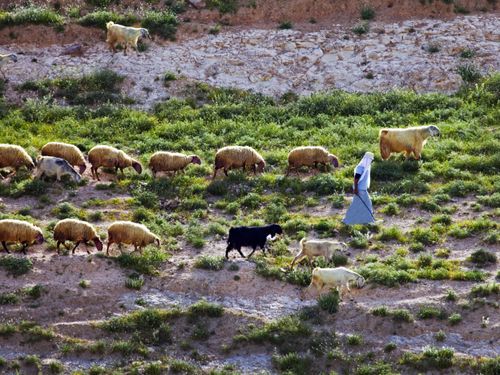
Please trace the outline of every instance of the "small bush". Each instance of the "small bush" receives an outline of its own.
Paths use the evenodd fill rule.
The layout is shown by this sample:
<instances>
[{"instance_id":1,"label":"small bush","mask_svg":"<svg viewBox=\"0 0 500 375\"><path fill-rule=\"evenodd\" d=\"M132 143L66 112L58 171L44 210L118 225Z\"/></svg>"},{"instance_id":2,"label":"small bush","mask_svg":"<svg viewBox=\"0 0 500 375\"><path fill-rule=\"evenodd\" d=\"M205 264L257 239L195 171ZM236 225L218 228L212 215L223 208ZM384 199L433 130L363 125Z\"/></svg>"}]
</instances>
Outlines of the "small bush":
<instances>
[{"instance_id":1,"label":"small bush","mask_svg":"<svg viewBox=\"0 0 500 375\"><path fill-rule=\"evenodd\" d=\"M114 258L120 265L122 267L130 269L140 273L150 275L154 275L158 273L158 270L162 263L166 261L168 258L167 254L160 249L153 247L147 247L142 254L122 254L116 258Z\"/></svg>"},{"instance_id":2,"label":"small bush","mask_svg":"<svg viewBox=\"0 0 500 375\"><path fill-rule=\"evenodd\" d=\"M145 16L142 21L142 26L147 29L148 29L150 33L158 35L166 39L172 40L172 41L176 39L176 34L178 23L179 23L174 13L167 11L162 12L147 12Z\"/></svg>"},{"instance_id":3,"label":"small bush","mask_svg":"<svg viewBox=\"0 0 500 375\"><path fill-rule=\"evenodd\" d=\"M5 256L0 258L0 267L3 267L6 271L14 276L19 276L24 274L28 272L32 269L33 265L32 261L27 258L16 258L12 256Z\"/></svg>"},{"instance_id":4,"label":"small bush","mask_svg":"<svg viewBox=\"0 0 500 375\"><path fill-rule=\"evenodd\" d=\"M283 30L288 29L292 29L293 27L293 25L291 21L284 21L279 24L278 29L282 29Z\"/></svg>"},{"instance_id":5,"label":"small bush","mask_svg":"<svg viewBox=\"0 0 500 375\"><path fill-rule=\"evenodd\" d=\"M16 304L19 300L19 297L14 293L1 293L0 296L0 305L12 304Z\"/></svg>"},{"instance_id":6,"label":"small bush","mask_svg":"<svg viewBox=\"0 0 500 375\"><path fill-rule=\"evenodd\" d=\"M391 312L392 318L394 321L401 322L413 322L413 320L414 320L412 315L408 310L404 309L396 309Z\"/></svg>"},{"instance_id":7,"label":"small bush","mask_svg":"<svg viewBox=\"0 0 500 375\"><path fill-rule=\"evenodd\" d=\"M446 335L444 331L440 330L434 334L434 337L436 341L441 342L445 340L446 339Z\"/></svg>"},{"instance_id":8,"label":"small bush","mask_svg":"<svg viewBox=\"0 0 500 375\"><path fill-rule=\"evenodd\" d=\"M400 211L399 206L397 203L393 202L391 202L380 211L386 215L391 216L399 215Z\"/></svg>"},{"instance_id":9,"label":"small bush","mask_svg":"<svg viewBox=\"0 0 500 375\"><path fill-rule=\"evenodd\" d=\"M366 22L361 22L357 24L351 29L352 31L353 32L358 35L362 35L368 33L369 31L369 26L368 22L364 21Z\"/></svg>"},{"instance_id":10,"label":"small bush","mask_svg":"<svg viewBox=\"0 0 500 375\"><path fill-rule=\"evenodd\" d=\"M448 319L448 321L451 325L455 325L459 324L462 320L461 314L455 313L451 315L450 315Z\"/></svg>"},{"instance_id":11,"label":"small bush","mask_svg":"<svg viewBox=\"0 0 500 375\"><path fill-rule=\"evenodd\" d=\"M335 290L336 291L331 291L327 294L325 294L321 295L318 299L318 304L321 309L326 311L331 314L336 313L338 310L338 306L340 301L339 292Z\"/></svg>"},{"instance_id":12,"label":"small bush","mask_svg":"<svg viewBox=\"0 0 500 375\"><path fill-rule=\"evenodd\" d=\"M362 344L363 342L363 338L362 336L357 334L352 334L354 335L348 335L347 338L347 343L352 346L357 346Z\"/></svg>"},{"instance_id":13,"label":"small bush","mask_svg":"<svg viewBox=\"0 0 500 375\"><path fill-rule=\"evenodd\" d=\"M436 53L440 51L441 49L441 47L439 43L432 42L428 44L426 48L427 52L432 53Z\"/></svg>"},{"instance_id":14,"label":"small bush","mask_svg":"<svg viewBox=\"0 0 500 375\"><path fill-rule=\"evenodd\" d=\"M310 374L310 370L313 362L311 358L306 356L302 356L294 352L282 355L277 354L273 356L272 361L274 365L281 373L301 375L306 375Z\"/></svg>"},{"instance_id":15,"label":"small bush","mask_svg":"<svg viewBox=\"0 0 500 375\"><path fill-rule=\"evenodd\" d=\"M469 258L471 262L482 266L490 264L494 264L497 262L497 258L495 254L484 249L478 249L471 254Z\"/></svg>"},{"instance_id":16,"label":"small bush","mask_svg":"<svg viewBox=\"0 0 500 375\"><path fill-rule=\"evenodd\" d=\"M238 0L207 0L206 5L208 9L215 9L219 10L219 12L223 14L228 13L236 13L238 9Z\"/></svg>"},{"instance_id":17,"label":"small bush","mask_svg":"<svg viewBox=\"0 0 500 375\"><path fill-rule=\"evenodd\" d=\"M221 317L224 312L223 306L213 303L208 302L205 300L200 300L194 304L189 307L188 312L192 317L204 316L211 317Z\"/></svg>"},{"instance_id":18,"label":"small bush","mask_svg":"<svg viewBox=\"0 0 500 375\"><path fill-rule=\"evenodd\" d=\"M491 295L495 295L499 294L500 288L500 284L493 282L493 283L477 285L473 287L471 291L471 295L475 297L486 297Z\"/></svg>"},{"instance_id":19,"label":"small bush","mask_svg":"<svg viewBox=\"0 0 500 375\"><path fill-rule=\"evenodd\" d=\"M476 54L475 50L474 50L470 48L463 48L460 53L460 57L466 59L473 58Z\"/></svg>"},{"instance_id":20,"label":"small bush","mask_svg":"<svg viewBox=\"0 0 500 375\"><path fill-rule=\"evenodd\" d=\"M420 319L429 319L434 318L445 319L446 317L446 313L444 310L431 306L424 306L419 309L417 316Z\"/></svg>"},{"instance_id":21,"label":"small bush","mask_svg":"<svg viewBox=\"0 0 500 375\"><path fill-rule=\"evenodd\" d=\"M482 75L479 69L474 64L469 63L458 66L456 71L460 76L465 84L473 84L478 82L482 77Z\"/></svg>"},{"instance_id":22,"label":"small bush","mask_svg":"<svg viewBox=\"0 0 500 375\"><path fill-rule=\"evenodd\" d=\"M54 26L63 25L64 21L63 17L55 12L47 8L35 6L30 6L25 8L19 8L11 12L5 12L0 14L0 28L13 25L35 24L40 25L49 25Z\"/></svg>"},{"instance_id":23,"label":"small bush","mask_svg":"<svg viewBox=\"0 0 500 375\"><path fill-rule=\"evenodd\" d=\"M144 284L144 279L140 277L136 276L132 277L130 277L125 280L125 286L130 289L140 290Z\"/></svg>"},{"instance_id":24,"label":"small bush","mask_svg":"<svg viewBox=\"0 0 500 375\"><path fill-rule=\"evenodd\" d=\"M202 255L196 259L194 266L197 268L208 270L217 271L221 270L225 267L224 266L226 259L225 257L221 256Z\"/></svg>"},{"instance_id":25,"label":"small bush","mask_svg":"<svg viewBox=\"0 0 500 375\"><path fill-rule=\"evenodd\" d=\"M366 20L371 20L375 17L375 13L374 9L368 6L364 6L361 10L361 19Z\"/></svg>"}]
</instances>

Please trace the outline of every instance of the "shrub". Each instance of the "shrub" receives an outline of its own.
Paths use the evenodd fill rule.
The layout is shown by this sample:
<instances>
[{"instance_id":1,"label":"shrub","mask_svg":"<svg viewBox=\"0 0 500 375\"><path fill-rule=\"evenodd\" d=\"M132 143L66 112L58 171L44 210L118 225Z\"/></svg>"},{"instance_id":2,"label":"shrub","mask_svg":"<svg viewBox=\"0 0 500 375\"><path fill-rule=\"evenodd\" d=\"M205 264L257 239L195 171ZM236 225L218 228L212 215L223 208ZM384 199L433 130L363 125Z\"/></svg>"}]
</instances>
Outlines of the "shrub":
<instances>
[{"instance_id":1,"label":"shrub","mask_svg":"<svg viewBox=\"0 0 500 375\"><path fill-rule=\"evenodd\" d=\"M224 309L222 306L215 303L210 303L205 300L201 300L193 304L189 307L188 312L191 317L205 316L210 317L220 317L224 314Z\"/></svg>"},{"instance_id":2,"label":"shrub","mask_svg":"<svg viewBox=\"0 0 500 375\"><path fill-rule=\"evenodd\" d=\"M416 241L421 243L425 245L431 245L436 244L439 240L439 236L437 233L430 229L420 228L416 228L410 232L411 237Z\"/></svg>"},{"instance_id":3,"label":"shrub","mask_svg":"<svg viewBox=\"0 0 500 375\"><path fill-rule=\"evenodd\" d=\"M225 267L224 266L226 259L224 256L220 256L202 255L196 259L194 266L197 268L208 270L217 271L221 270Z\"/></svg>"},{"instance_id":4,"label":"shrub","mask_svg":"<svg viewBox=\"0 0 500 375\"><path fill-rule=\"evenodd\" d=\"M175 40L176 36L177 27L179 22L178 21L175 14L169 11L165 11L161 12L147 12L145 16L142 21L142 26L150 31L150 33L158 35L166 39Z\"/></svg>"},{"instance_id":5,"label":"shrub","mask_svg":"<svg viewBox=\"0 0 500 375\"><path fill-rule=\"evenodd\" d=\"M457 313L454 313L449 316L448 320L451 325L456 325L462 321L462 319L461 315Z\"/></svg>"},{"instance_id":6,"label":"shrub","mask_svg":"<svg viewBox=\"0 0 500 375\"><path fill-rule=\"evenodd\" d=\"M281 30L288 29L292 29L293 27L293 25L291 21L284 21L279 24L278 29L283 29Z\"/></svg>"},{"instance_id":7,"label":"shrub","mask_svg":"<svg viewBox=\"0 0 500 375\"><path fill-rule=\"evenodd\" d=\"M340 301L339 292L335 290L336 291L330 291L329 293L321 295L318 299L318 304L321 309L326 311L331 314L336 313L338 310L338 306Z\"/></svg>"},{"instance_id":8,"label":"shrub","mask_svg":"<svg viewBox=\"0 0 500 375\"><path fill-rule=\"evenodd\" d=\"M460 51L460 57L466 59L473 58L476 54L475 50L470 48L465 48Z\"/></svg>"},{"instance_id":9,"label":"shrub","mask_svg":"<svg viewBox=\"0 0 500 375\"><path fill-rule=\"evenodd\" d=\"M391 312L392 318L394 321L401 322L413 322L413 320L414 320L412 315L408 310L404 309L396 309Z\"/></svg>"},{"instance_id":10,"label":"shrub","mask_svg":"<svg viewBox=\"0 0 500 375\"><path fill-rule=\"evenodd\" d=\"M479 69L476 65L469 63L465 63L467 64L460 65L458 66L456 71L460 76L465 84L470 84L477 83L482 77L482 75Z\"/></svg>"},{"instance_id":11,"label":"shrub","mask_svg":"<svg viewBox=\"0 0 500 375\"><path fill-rule=\"evenodd\" d=\"M440 330L434 334L434 337L436 341L441 342L445 340L446 339L446 335L444 331Z\"/></svg>"},{"instance_id":12,"label":"shrub","mask_svg":"<svg viewBox=\"0 0 500 375\"><path fill-rule=\"evenodd\" d=\"M219 10L219 12L223 14L228 13L236 13L238 9L238 0L207 0L206 3L207 8L211 9L215 9Z\"/></svg>"},{"instance_id":13,"label":"shrub","mask_svg":"<svg viewBox=\"0 0 500 375\"><path fill-rule=\"evenodd\" d=\"M392 216L399 215L400 211L398 204L394 202L391 202L382 209L381 212L389 216Z\"/></svg>"},{"instance_id":14,"label":"shrub","mask_svg":"<svg viewBox=\"0 0 500 375\"><path fill-rule=\"evenodd\" d=\"M361 19L366 20L371 20L375 17L375 13L374 9L368 6L364 6L361 10Z\"/></svg>"},{"instance_id":15,"label":"shrub","mask_svg":"<svg viewBox=\"0 0 500 375\"><path fill-rule=\"evenodd\" d=\"M19 297L14 293L1 293L0 296L0 305L12 304L16 304L19 300Z\"/></svg>"},{"instance_id":16,"label":"shrub","mask_svg":"<svg viewBox=\"0 0 500 375\"><path fill-rule=\"evenodd\" d=\"M144 284L144 279L137 276L132 276L134 277L130 277L125 280L125 286L130 289L140 290Z\"/></svg>"},{"instance_id":17,"label":"shrub","mask_svg":"<svg viewBox=\"0 0 500 375\"><path fill-rule=\"evenodd\" d=\"M484 249L479 249L475 251L470 255L470 261L478 265L479 265L483 266L489 264L494 264L497 262L497 258L495 254Z\"/></svg>"},{"instance_id":18,"label":"shrub","mask_svg":"<svg viewBox=\"0 0 500 375\"><path fill-rule=\"evenodd\" d=\"M406 238L398 227L393 226L393 227L383 229L381 233L379 233L376 237L377 240L384 241L389 241L393 240L404 243L408 240Z\"/></svg>"},{"instance_id":19,"label":"shrub","mask_svg":"<svg viewBox=\"0 0 500 375\"><path fill-rule=\"evenodd\" d=\"M441 49L440 43L432 42L428 44L426 48L427 52L432 53L436 53L440 51Z\"/></svg>"},{"instance_id":20,"label":"shrub","mask_svg":"<svg viewBox=\"0 0 500 375\"><path fill-rule=\"evenodd\" d=\"M366 22L361 22L357 24L351 29L352 31L353 32L358 35L362 35L368 33L369 29L369 25L368 22L364 21Z\"/></svg>"},{"instance_id":21,"label":"shrub","mask_svg":"<svg viewBox=\"0 0 500 375\"><path fill-rule=\"evenodd\" d=\"M363 341L363 337L361 335L355 334L351 334L353 335L347 335L347 343L352 346L356 346L361 345Z\"/></svg>"},{"instance_id":22,"label":"shrub","mask_svg":"<svg viewBox=\"0 0 500 375\"><path fill-rule=\"evenodd\" d=\"M486 297L493 294L494 295L499 294L500 288L500 284L493 282L493 283L477 285L473 287L471 291L471 295L475 297Z\"/></svg>"},{"instance_id":23,"label":"shrub","mask_svg":"<svg viewBox=\"0 0 500 375\"><path fill-rule=\"evenodd\" d=\"M282 373L290 374L305 375L310 374L310 370L313 362L311 358L307 356L302 356L294 352L291 352L286 354L282 355L277 354L272 357L273 365Z\"/></svg>"},{"instance_id":24,"label":"shrub","mask_svg":"<svg viewBox=\"0 0 500 375\"><path fill-rule=\"evenodd\" d=\"M19 8L11 12L0 13L0 28L7 26L14 25L32 24L58 26L63 25L64 21L63 17L55 12L47 8L35 6L31 6L24 8Z\"/></svg>"},{"instance_id":25,"label":"shrub","mask_svg":"<svg viewBox=\"0 0 500 375\"><path fill-rule=\"evenodd\" d=\"M446 318L446 312L433 306L424 306L419 309L417 316L420 319L426 319L437 318L442 319Z\"/></svg>"},{"instance_id":26,"label":"shrub","mask_svg":"<svg viewBox=\"0 0 500 375\"><path fill-rule=\"evenodd\" d=\"M122 15L117 14L112 12L103 10L99 10L88 14L78 19L78 23L83 26L91 26L106 29L106 23L110 21L127 26L131 26L139 21L138 17L132 14Z\"/></svg>"},{"instance_id":27,"label":"shrub","mask_svg":"<svg viewBox=\"0 0 500 375\"><path fill-rule=\"evenodd\" d=\"M122 254L115 258L114 259L118 262L121 267L127 268L143 274L152 275L156 275L161 264L167 260L168 258L167 254L160 249L152 246L150 247L148 246L143 252L142 254Z\"/></svg>"},{"instance_id":28,"label":"shrub","mask_svg":"<svg viewBox=\"0 0 500 375\"><path fill-rule=\"evenodd\" d=\"M5 256L0 258L0 267L3 267L6 271L14 276L19 276L24 274L28 272L32 269L33 265L32 261L27 258L16 258L12 256Z\"/></svg>"}]
</instances>

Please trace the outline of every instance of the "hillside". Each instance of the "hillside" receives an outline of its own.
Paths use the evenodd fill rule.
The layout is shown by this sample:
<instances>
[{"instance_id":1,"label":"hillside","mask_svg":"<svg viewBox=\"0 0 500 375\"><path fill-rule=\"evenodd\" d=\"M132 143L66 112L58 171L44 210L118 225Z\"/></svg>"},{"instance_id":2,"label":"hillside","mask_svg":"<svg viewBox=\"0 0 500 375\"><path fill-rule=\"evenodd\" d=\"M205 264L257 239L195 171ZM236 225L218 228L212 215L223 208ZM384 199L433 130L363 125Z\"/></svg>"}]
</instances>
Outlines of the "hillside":
<instances>
[{"instance_id":1,"label":"hillside","mask_svg":"<svg viewBox=\"0 0 500 375\"><path fill-rule=\"evenodd\" d=\"M1 50L17 53L17 61L2 65L7 80L0 80L0 142L21 145L34 160L48 141L74 143L86 155L93 146L104 143L123 150L143 164L141 175L129 167L116 175L112 169L100 169L101 181L92 179L89 162L80 182L37 179L22 167L14 177L2 168L0 186L0 219L21 219L42 227L45 243L30 246L24 256L21 244L8 244L12 254L0 254L0 374L8 374L380 374L498 374L500 367L497 339L500 335L498 280L500 185L500 81L498 55L499 20L495 2L369 2L375 14L366 33L354 32L362 8L347 2L307 1L239 3L234 12L220 12L221 2L195 3L199 10L179 3L123 1L107 3L108 9L128 23L148 25L154 40L143 42L139 52L110 54L101 22L111 15L86 2L60 1L27 16L9 2L0 1ZM312 274L306 260L293 270L288 268L304 236L345 241L348 249L336 253L330 263L320 257L314 266L345 266L365 276L366 286L343 295L306 293ZM396 155L383 162L378 142L380 128L437 125L442 136L429 138L419 162ZM366 151L375 153L371 191L377 224L348 226L340 223L351 201L353 169ZM262 224L281 224L285 234L246 260L234 251L225 259L229 227ZM225 145L248 145L259 151L268 164L262 174L233 171L212 179L215 152ZM141 252L133 252L133 246L112 246L106 255L107 227L118 219L142 223L162 239L160 247L149 245ZM77 218L93 224L105 245L101 253L91 243L57 252L52 228L63 218ZM340 159L339 169L302 169L286 177L287 154L299 145L323 145ZM188 166L183 173L152 178L148 158L159 149L198 155L203 163ZM95 12L91 27L82 25L81 17ZM69 45L76 43L83 49L68 55ZM276 29L284 21L290 21L292 29Z\"/></svg>"}]
</instances>

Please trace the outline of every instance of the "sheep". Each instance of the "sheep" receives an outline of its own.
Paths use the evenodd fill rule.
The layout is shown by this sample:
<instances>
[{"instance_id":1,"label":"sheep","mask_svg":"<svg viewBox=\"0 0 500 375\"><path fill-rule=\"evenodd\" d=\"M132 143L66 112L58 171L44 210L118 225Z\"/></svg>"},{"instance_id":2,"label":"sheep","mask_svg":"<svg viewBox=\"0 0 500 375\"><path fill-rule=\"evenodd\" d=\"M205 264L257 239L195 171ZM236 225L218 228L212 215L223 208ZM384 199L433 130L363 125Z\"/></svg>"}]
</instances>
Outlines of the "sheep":
<instances>
[{"instance_id":1,"label":"sheep","mask_svg":"<svg viewBox=\"0 0 500 375\"><path fill-rule=\"evenodd\" d=\"M41 229L28 222L19 220L9 219L0 220L0 240L4 250L8 253L10 253L7 246L7 242L19 242L23 244L22 252L26 255L28 246L33 243L39 244L43 243L44 239Z\"/></svg>"},{"instance_id":2,"label":"sheep","mask_svg":"<svg viewBox=\"0 0 500 375\"><path fill-rule=\"evenodd\" d=\"M338 158L334 155L329 153L325 148L317 146L305 146L294 148L288 155L288 166L286 175L288 176L292 169L297 169L302 166L314 167L317 168L318 164L322 164L326 167L330 164L337 168L338 168L339 164Z\"/></svg>"},{"instance_id":3,"label":"sheep","mask_svg":"<svg viewBox=\"0 0 500 375\"><path fill-rule=\"evenodd\" d=\"M122 151L110 146L99 145L94 147L89 151L88 156L89 161L92 166L91 168L92 176L99 181L100 179L97 171L99 167L115 168L116 173L119 169L123 173L123 169L129 167L133 167L139 175L142 173L142 165L136 160L132 158Z\"/></svg>"},{"instance_id":4,"label":"sheep","mask_svg":"<svg viewBox=\"0 0 500 375\"><path fill-rule=\"evenodd\" d=\"M344 242L325 240L306 240L306 238L302 238L300 242L300 251L296 257L293 260L290 268L293 269L295 262L300 262L306 256L310 265L311 263L311 259L315 257L323 256L327 261L331 260L336 250L341 250L347 248L347 246Z\"/></svg>"},{"instance_id":5,"label":"sheep","mask_svg":"<svg viewBox=\"0 0 500 375\"><path fill-rule=\"evenodd\" d=\"M81 220L71 219L64 219L57 223L54 228L54 240L57 241L57 252L60 253L60 245L63 244L66 248L65 241L71 241L76 243L71 253L74 254L76 249L82 242L86 244L89 241L93 241L98 251L102 251L103 247L103 244L96 232L95 228L90 224ZM87 248L87 253L90 254L90 252Z\"/></svg>"},{"instance_id":6,"label":"sheep","mask_svg":"<svg viewBox=\"0 0 500 375\"><path fill-rule=\"evenodd\" d=\"M154 179L157 172L166 172L171 171L175 172L184 170L185 167L190 164L201 164L201 159L196 155L186 155L181 153L177 153L160 151L153 154L150 158L149 163L149 168L151 169Z\"/></svg>"},{"instance_id":7,"label":"sheep","mask_svg":"<svg viewBox=\"0 0 500 375\"><path fill-rule=\"evenodd\" d=\"M85 159L82 152L75 146L71 144L64 143L58 142L49 142L42 147L41 152L41 156L50 156L62 158L68 161L70 165L79 167L79 173L83 174L86 169L86 164Z\"/></svg>"},{"instance_id":8,"label":"sheep","mask_svg":"<svg viewBox=\"0 0 500 375\"><path fill-rule=\"evenodd\" d=\"M74 182L78 183L81 181L81 177L79 173L64 159L56 157L48 156L39 156L37 159L37 171L34 178L42 178L43 176L50 177L56 176L57 181L60 181L62 176L68 175Z\"/></svg>"},{"instance_id":9,"label":"sheep","mask_svg":"<svg viewBox=\"0 0 500 375\"><path fill-rule=\"evenodd\" d=\"M344 267L330 268L321 268L317 267L313 269L311 282L306 290L309 291L312 286L315 286L320 295L322 290L326 285L329 288L337 288L341 297L342 288L346 286L350 293L349 282L356 282L357 287L361 288L365 285L365 281L364 277L353 271Z\"/></svg>"},{"instance_id":10,"label":"sheep","mask_svg":"<svg viewBox=\"0 0 500 375\"><path fill-rule=\"evenodd\" d=\"M108 227L108 242L106 252L109 256L109 248L114 243L120 244L122 243L134 245L134 251L140 250L140 252L144 246L156 242L159 248L160 244L160 238L154 234L144 225L126 221L116 221Z\"/></svg>"},{"instance_id":11,"label":"sheep","mask_svg":"<svg viewBox=\"0 0 500 375\"><path fill-rule=\"evenodd\" d=\"M253 251L249 254L248 259L252 256L258 246L265 252L265 247L268 237L274 237L283 233L281 226L274 224L265 226L259 227L258 226L250 227L245 226L239 227L230 227L229 234L227 242L228 244L225 257L228 258L228 254L232 249L236 249L243 258L245 258L244 254L241 251L241 247L245 246L252 247Z\"/></svg>"},{"instance_id":12,"label":"sheep","mask_svg":"<svg viewBox=\"0 0 500 375\"><path fill-rule=\"evenodd\" d=\"M397 153L404 152L407 160L413 152L416 160L420 159L422 150L427 141L427 138L434 136L440 136L440 132L437 126L432 125L428 126L413 127L402 129L381 129L379 133L380 143L380 151L382 159L386 160L390 157L391 153Z\"/></svg>"},{"instance_id":13,"label":"sheep","mask_svg":"<svg viewBox=\"0 0 500 375\"><path fill-rule=\"evenodd\" d=\"M0 54L0 71L5 81L7 81L5 74L2 69L4 65L5 65L10 61L15 62L13 63L17 62L17 57L16 55L11 53L12 54Z\"/></svg>"},{"instance_id":14,"label":"sheep","mask_svg":"<svg viewBox=\"0 0 500 375\"><path fill-rule=\"evenodd\" d=\"M27 167L29 170L34 169L35 165L32 159L25 150L21 147L17 145L7 144L0 144L0 168L13 168L14 170L13 174L17 173L18 170L23 166Z\"/></svg>"},{"instance_id":15,"label":"sheep","mask_svg":"<svg viewBox=\"0 0 500 375\"><path fill-rule=\"evenodd\" d=\"M129 27L117 24L111 21L106 24L107 32L107 42L111 51L116 52L116 44L119 43L122 45L125 56L126 54L126 50L129 45L137 50L137 44L139 37L143 37L150 38L150 35L147 29L141 28Z\"/></svg>"},{"instance_id":16,"label":"sheep","mask_svg":"<svg viewBox=\"0 0 500 375\"><path fill-rule=\"evenodd\" d=\"M215 157L215 161L213 179L215 179L217 171L223 167L226 176L228 175L227 171L234 168L242 168L243 171L248 167L252 167L255 175L257 171L261 172L264 170L266 163L260 154L252 148L247 146L227 146L218 150Z\"/></svg>"}]
</instances>

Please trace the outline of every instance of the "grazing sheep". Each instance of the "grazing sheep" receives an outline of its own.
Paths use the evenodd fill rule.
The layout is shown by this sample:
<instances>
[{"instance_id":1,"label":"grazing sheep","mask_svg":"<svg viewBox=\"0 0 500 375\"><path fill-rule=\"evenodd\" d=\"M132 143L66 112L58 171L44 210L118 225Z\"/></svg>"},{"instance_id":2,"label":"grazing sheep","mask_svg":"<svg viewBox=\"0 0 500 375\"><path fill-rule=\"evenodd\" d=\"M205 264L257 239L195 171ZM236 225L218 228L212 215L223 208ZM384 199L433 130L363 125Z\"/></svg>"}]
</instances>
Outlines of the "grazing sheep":
<instances>
[{"instance_id":1,"label":"grazing sheep","mask_svg":"<svg viewBox=\"0 0 500 375\"><path fill-rule=\"evenodd\" d=\"M3 249L8 253L10 253L7 247L7 242L19 242L23 244L22 250L25 255L28 246L33 243L41 244L44 240L42 230L28 222L11 219L0 220L0 240L3 246Z\"/></svg>"},{"instance_id":2,"label":"grazing sheep","mask_svg":"<svg viewBox=\"0 0 500 375\"><path fill-rule=\"evenodd\" d=\"M129 27L117 24L111 21L106 24L107 32L107 39L106 41L113 52L116 52L116 44L118 43L122 45L125 56L126 54L126 50L129 45L137 50L137 44L139 37L143 37L150 38L148 30L144 28Z\"/></svg>"},{"instance_id":3,"label":"grazing sheep","mask_svg":"<svg viewBox=\"0 0 500 375\"><path fill-rule=\"evenodd\" d=\"M152 172L154 178L157 172L166 172L173 171L175 175L175 171L182 171L187 165L191 164L201 164L201 159L196 155L186 155L181 153L177 153L160 151L153 154L150 158L149 163L149 167Z\"/></svg>"},{"instance_id":4,"label":"grazing sheep","mask_svg":"<svg viewBox=\"0 0 500 375\"><path fill-rule=\"evenodd\" d=\"M73 166L79 166L79 173L83 174L86 169L86 165L84 156L82 152L75 146L71 144L64 143L58 142L49 142L42 147L41 152L42 156L49 156L58 157L66 160Z\"/></svg>"},{"instance_id":5,"label":"grazing sheep","mask_svg":"<svg viewBox=\"0 0 500 375\"><path fill-rule=\"evenodd\" d=\"M319 268L317 267L313 269L311 282L307 290L308 292L312 286L315 286L320 295L322 290L325 286L329 288L337 288L341 297L342 288L346 286L350 293L349 282L356 282L357 288L362 288L365 283L365 279L357 273L344 267L330 268Z\"/></svg>"},{"instance_id":6,"label":"grazing sheep","mask_svg":"<svg viewBox=\"0 0 500 375\"><path fill-rule=\"evenodd\" d=\"M347 248L347 245L343 242L327 240L306 240L306 238L302 238L300 242L300 251L296 257L293 260L290 268L293 269L295 262L300 262L303 258L307 257L310 265L312 258L322 256L328 261L331 260L335 252Z\"/></svg>"},{"instance_id":7,"label":"grazing sheep","mask_svg":"<svg viewBox=\"0 0 500 375\"><path fill-rule=\"evenodd\" d=\"M54 238L57 242L57 252L60 253L60 246L62 243L65 247L65 241L71 241L76 243L71 253L74 254L76 249L83 241L86 245L88 241L93 241L98 251L102 251L103 247L103 244L96 232L95 228L90 224L81 220L71 219L64 219L57 223L54 228ZM90 252L87 248L87 253L90 254Z\"/></svg>"},{"instance_id":8,"label":"grazing sheep","mask_svg":"<svg viewBox=\"0 0 500 375\"><path fill-rule=\"evenodd\" d=\"M265 226L259 227L258 226L250 227L245 226L239 227L230 227L229 234L227 242L228 244L226 251L226 258L228 258L228 254L232 249L236 249L243 258L245 258L244 254L240 251L242 246L252 247L253 251L249 254L248 259L252 256L258 246L265 252L265 247L268 237L274 237L279 234L283 233L281 226L274 224Z\"/></svg>"},{"instance_id":9,"label":"grazing sheep","mask_svg":"<svg viewBox=\"0 0 500 375\"><path fill-rule=\"evenodd\" d=\"M318 164L322 164L326 167L330 164L337 168L339 164L338 158L334 155L329 153L325 148L317 146L304 146L302 147L298 147L291 150L288 156L288 167L286 175L288 176L292 169L297 169L302 166L313 167L317 168Z\"/></svg>"},{"instance_id":10,"label":"grazing sheep","mask_svg":"<svg viewBox=\"0 0 500 375\"><path fill-rule=\"evenodd\" d=\"M219 169L223 168L226 176L228 170L236 168L242 168L243 171L248 167L252 168L255 175L257 171L262 172L266 164L264 160L260 154L252 148L247 146L227 146L218 150L215 157L214 173L213 178L215 179L216 174Z\"/></svg>"},{"instance_id":11,"label":"grazing sheep","mask_svg":"<svg viewBox=\"0 0 500 375\"><path fill-rule=\"evenodd\" d=\"M420 159L422 150L427 141L427 138L434 136L440 136L440 131L435 125L427 126L413 127L402 129L381 129L379 133L380 143L380 151L382 159L386 160L390 157L391 153L397 153L404 152L407 160L413 152L416 161Z\"/></svg>"},{"instance_id":12,"label":"grazing sheep","mask_svg":"<svg viewBox=\"0 0 500 375\"><path fill-rule=\"evenodd\" d=\"M34 169L35 165L32 159L25 150L21 147L17 145L7 144L0 144L0 168L13 168L14 170L13 175L23 166L27 167L29 170Z\"/></svg>"},{"instance_id":13,"label":"grazing sheep","mask_svg":"<svg viewBox=\"0 0 500 375\"><path fill-rule=\"evenodd\" d=\"M60 181L62 176L68 175L73 181L77 183L81 181L81 177L79 173L64 159L56 157L46 156L41 156L37 158L37 171L34 178L42 178L43 176L50 177L56 176L57 181Z\"/></svg>"},{"instance_id":14,"label":"grazing sheep","mask_svg":"<svg viewBox=\"0 0 500 375\"><path fill-rule=\"evenodd\" d=\"M110 146L100 145L94 147L89 151L88 156L89 161L92 166L91 168L92 176L99 181L99 175L97 171L99 167L115 168L116 173L119 169L123 174L123 169L129 167L133 167L139 175L142 173L142 166L138 161L132 158L122 151Z\"/></svg>"},{"instance_id":15,"label":"grazing sheep","mask_svg":"<svg viewBox=\"0 0 500 375\"><path fill-rule=\"evenodd\" d=\"M141 251L143 247L152 243L157 242L157 245L160 246L160 238L154 234L144 225L126 221L116 221L108 227L108 234L107 255L109 255L109 249L112 243L122 244L120 243L134 244L134 251L140 250Z\"/></svg>"},{"instance_id":16,"label":"grazing sheep","mask_svg":"<svg viewBox=\"0 0 500 375\"><path fill-rule=\"evenodd\" d=\"M2 69L4 65L5 65L10 61L15 62L13 63L17 62L17 57L16 55L11 53L12 54L0 54L0 72L1 72L4 79L5 80L7 80L5 74Z\"/></svg>"}]
</instances>

